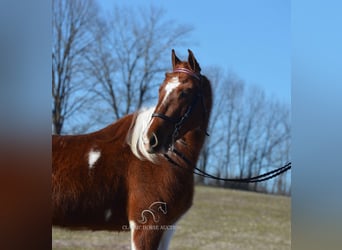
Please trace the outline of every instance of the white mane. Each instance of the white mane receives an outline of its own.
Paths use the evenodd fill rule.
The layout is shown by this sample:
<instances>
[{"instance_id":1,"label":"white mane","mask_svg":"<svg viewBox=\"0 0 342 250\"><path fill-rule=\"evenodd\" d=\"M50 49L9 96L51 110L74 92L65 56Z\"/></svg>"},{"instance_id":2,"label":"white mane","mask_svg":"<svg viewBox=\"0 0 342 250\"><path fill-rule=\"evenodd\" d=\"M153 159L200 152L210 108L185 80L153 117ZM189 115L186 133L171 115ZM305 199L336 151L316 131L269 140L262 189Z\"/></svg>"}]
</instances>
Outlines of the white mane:
<instances>
[{"instance_id":1,"label":"white mane","mask_svg":"<svg viewBox=\"0 0 342 250\"><path fill-rule=\"evenodd\" d=\"M127 142L130 146L131 150L136 157L141 160L147 160L155 163L159 155L148 153L146 149L144 144L148 141L146 134L149 125L151 121L152 114L156 107L152 107L147 109L145 108L138 111L135 118L132 123L127 135Z\"/></svg>"}]
</instances>

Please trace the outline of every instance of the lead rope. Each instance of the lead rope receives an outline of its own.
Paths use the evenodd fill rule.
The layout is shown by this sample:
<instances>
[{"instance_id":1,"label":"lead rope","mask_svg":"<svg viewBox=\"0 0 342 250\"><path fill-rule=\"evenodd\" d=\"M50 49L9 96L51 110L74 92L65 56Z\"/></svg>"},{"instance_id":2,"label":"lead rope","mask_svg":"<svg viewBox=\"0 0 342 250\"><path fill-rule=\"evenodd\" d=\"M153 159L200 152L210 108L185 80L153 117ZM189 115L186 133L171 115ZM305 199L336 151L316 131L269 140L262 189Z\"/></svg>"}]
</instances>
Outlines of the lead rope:
<instances>
[{"instance_id":1,"label":"lead rope","mask_svg":"<svg viewBox=\"0 0 342 250\"><path fill-rule=\"evenodd\" d=\"M207 178L228 182L254 183L259 182L265 181L273 178L291 169L291 162L289 162L283 166L273 170L257 176L246 178L223 178L211 175L212 174L207 173L204 171L195 166L193 170L189 170L189 169L183 167L175 161L166 153L164 156L169 162L178 167L182 169L184 169L194 174ZM173 148L172 152L174 153L186 163L191 166L193 165L191 161L186 158L185 155L180 152L174 148Z\"/></svg>"}]
</instances>

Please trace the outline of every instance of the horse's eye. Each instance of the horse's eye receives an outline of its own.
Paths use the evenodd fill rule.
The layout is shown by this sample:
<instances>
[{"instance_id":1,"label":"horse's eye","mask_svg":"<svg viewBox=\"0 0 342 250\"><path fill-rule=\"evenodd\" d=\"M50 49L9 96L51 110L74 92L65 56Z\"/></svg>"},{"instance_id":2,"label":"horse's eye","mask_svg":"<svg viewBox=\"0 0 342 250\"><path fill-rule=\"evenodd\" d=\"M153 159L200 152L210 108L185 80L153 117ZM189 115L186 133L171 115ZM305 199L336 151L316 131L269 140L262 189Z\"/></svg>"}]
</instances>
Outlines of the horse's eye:
<instances>
[{"instance_id":1,"label":"horse's eye","mask_svg":"<svg viewBox=\"0 0 342 250\"><path fill-rule=\"evenodd\" d=\"M189 94L190 93L186 90L182 90L179 95L180 98L186 98Z\"/></svg>"}]
</instances>

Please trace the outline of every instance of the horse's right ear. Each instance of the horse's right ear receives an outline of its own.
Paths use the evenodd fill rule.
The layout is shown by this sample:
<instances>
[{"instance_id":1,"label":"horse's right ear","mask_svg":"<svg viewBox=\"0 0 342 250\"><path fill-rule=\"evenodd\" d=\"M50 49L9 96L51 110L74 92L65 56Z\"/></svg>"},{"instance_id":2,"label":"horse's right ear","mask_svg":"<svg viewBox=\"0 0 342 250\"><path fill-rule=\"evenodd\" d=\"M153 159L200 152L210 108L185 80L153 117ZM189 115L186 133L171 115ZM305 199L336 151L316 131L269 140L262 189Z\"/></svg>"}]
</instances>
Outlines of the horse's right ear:
<instances>
[{"instance_id":1,"label":"horse's right ear","mask_svg":"<svg viewBox=\"0 0 342 250\"><path fill-rule=\"evenodd\" d=\"M172 66L174 71L176 67L176 65L180 63L180 59L176 56L174 49L172 49Z\"/></svg>"},{"instance_id":2,"label":"horse's right ear","mask_svg":"<svg viewBox=\"0 0 342 250\"><path fill-rule=\"evenodd\" d=\"M193 53L189 48L188 50L189 55L188 60L188 62L192 71L196 73L200 73L201 69Z\"/></svg>"}]
</instances>

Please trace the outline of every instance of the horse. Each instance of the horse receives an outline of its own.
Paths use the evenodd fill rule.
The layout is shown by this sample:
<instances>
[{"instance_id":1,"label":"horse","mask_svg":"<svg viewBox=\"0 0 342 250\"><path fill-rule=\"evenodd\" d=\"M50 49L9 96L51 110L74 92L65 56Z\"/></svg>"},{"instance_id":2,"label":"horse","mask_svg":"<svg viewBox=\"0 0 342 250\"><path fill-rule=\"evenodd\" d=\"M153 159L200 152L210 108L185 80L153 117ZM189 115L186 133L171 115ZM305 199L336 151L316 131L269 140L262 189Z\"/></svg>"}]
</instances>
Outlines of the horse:
<instances>
[{"instance_id":1,"label":"horse","mask_svg":"<svg viewBox=\"0 0 342 250\"><path fill-rule=\"evenodd\" d=\"M92 230L131 231L131 249L168 249L169 244L177 223L192 205L194 190L194 178L193 171L205 139L212 105L212 91L210 82L206 76L201 74L201 68L192 51L188 49L188 61L181 61L173 50L171 51L172 72L165 72L165 78L160 87L157 106L149 108L143 108L118 120L105 128L91 133L79 135L52 135L52 225L78 230L85 229Z\"/></svg>"}]
</instances>

